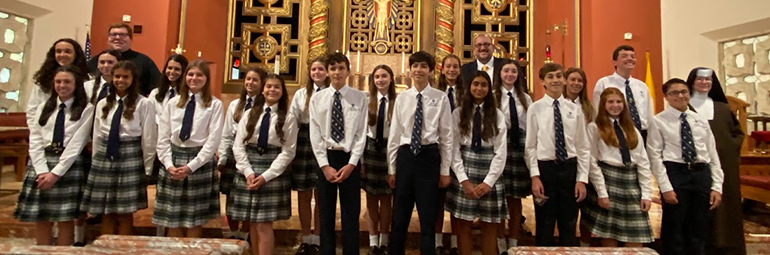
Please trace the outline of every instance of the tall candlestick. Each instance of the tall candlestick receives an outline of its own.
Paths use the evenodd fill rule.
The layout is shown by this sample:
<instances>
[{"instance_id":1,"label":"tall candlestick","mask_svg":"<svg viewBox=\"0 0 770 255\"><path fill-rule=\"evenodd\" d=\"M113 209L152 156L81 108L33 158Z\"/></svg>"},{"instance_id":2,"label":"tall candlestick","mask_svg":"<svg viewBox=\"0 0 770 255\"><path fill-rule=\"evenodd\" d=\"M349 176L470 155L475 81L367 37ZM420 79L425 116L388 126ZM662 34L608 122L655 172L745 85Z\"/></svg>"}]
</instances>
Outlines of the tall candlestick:
<instances>
[{"instance_id":1,"label":"tall candlestick","mask_svg":"<svg viewBox=\"0 0 770 255\"><path fill-rule=\"evenodd\" d=\"M278 55L276 55L274 66L274 72L275 74L279 74L280 72L280 56Z\"/></svg>"},{"instance_id":2,"label":"tall candlestick","mask_svg":"<svg viewBox=\"0 0 770 255\"><path fill-rule=\"evenodd\" d=\"M401 74L404 74L405 72L405 52L402 52L401 67Z\"/></svg>"},{"instance_id":3,"label":"tall candlestick","mask_svg":"<svg viewBox=\"0 0 770 255\"><path fill-rule=\"evenodd\" d=\"M357 55L356 68L356 73L360 73L360 68L361 62L360 63L361 58L360 60L361 54L360 56L360 51L357 51Z\"/></svg>"}]
</instances>

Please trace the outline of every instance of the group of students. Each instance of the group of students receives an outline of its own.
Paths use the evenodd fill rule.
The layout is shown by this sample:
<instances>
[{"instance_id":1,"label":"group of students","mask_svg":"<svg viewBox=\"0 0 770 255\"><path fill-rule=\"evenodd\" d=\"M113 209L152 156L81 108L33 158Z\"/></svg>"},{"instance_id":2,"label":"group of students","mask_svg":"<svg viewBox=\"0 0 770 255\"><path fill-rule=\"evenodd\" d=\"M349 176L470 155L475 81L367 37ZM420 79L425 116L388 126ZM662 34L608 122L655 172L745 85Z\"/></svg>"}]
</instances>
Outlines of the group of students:
<instances>
[{"instance_id":1,"label":"group of students","mask_svg":"<svg viewBox=\"0 0 770 255\"><path fill-rule=\"evenodd\" d=\"M421 50L408 57L413 86L397 95L393 72L388 65L376 65L369 78L368 94L348 86L350 62L343 54L333 53L309 62L309 82L295 93L290 103L283 77L256 69L247 69L241 94L224 112L221 101L210 94L210 69L204 60L189 61L180 54L167 58L159 84L145 97L140 93L140 76L134 63L122 60L120 51L108 50L96 55L98 70L90 82L82 47L72 39L61 39L53 44L41 69L34 76L35 85L27 108L31 159L14 215L21 221L37 222L37 244L50 244L53 222L58 223L58 245L70 245L79 238L72 229L88 215L103 215L102 234L131 234L133 213L148 207L146 182L155 167L160 168L152 223L167 228L169 237L201 237L203 224L220 216L220 192L227 195L226 213L230 229L241 239L248 233L256 254L272 254L274 246L273 222L291 218L291 190L297 190L302 239L298 254L335 254L337 196L339 192L344 254L359 254L360 189L365 190L371 254L404 254L407 232L415 204L420 222L421 254L472 254L471 228L475 220L481 221L481 254L499 254L519 243L522 199L534 194L537 246L555 246L554 227L558 224L560 245L575 245L578 210L582 210L581 236L604 238L603 245L616 246L619 241L633 247L653 241L647 212L651 206L651 175L657 179L664 201L662 238L667 254L703 254L709 210L720 205L723 175L709 120L721 118L722 100L711 95L721 91L712 70L698 67L687 81L671 78L662 88L670 107L654 117L648 87L629 75L635 64L633 48L621 45L613 54L617 73L599 80L594 93L595 108L587 98L584 71L549 63L539 69L539 81L545 88L545 97L533 102L528 92L522 68L516 60L493 58L491 39L483 34L474 40L475 61L464 66L456 55L443 58L437 85L431 82L436 64L433 56ZM443 249L443 211L452 214L451 249ZM707 93L697 112L688 108L690 93Z\"/></svg>"}]
</instances>

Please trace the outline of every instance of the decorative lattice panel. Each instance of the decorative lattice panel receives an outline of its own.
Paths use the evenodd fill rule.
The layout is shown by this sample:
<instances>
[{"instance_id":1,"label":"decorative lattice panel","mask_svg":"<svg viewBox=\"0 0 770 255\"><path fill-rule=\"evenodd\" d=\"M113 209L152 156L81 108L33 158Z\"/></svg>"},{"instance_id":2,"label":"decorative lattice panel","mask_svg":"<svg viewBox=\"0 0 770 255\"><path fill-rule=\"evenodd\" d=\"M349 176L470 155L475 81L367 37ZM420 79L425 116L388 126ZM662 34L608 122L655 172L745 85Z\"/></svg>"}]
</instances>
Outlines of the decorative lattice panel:
<instances>
[{"instance_id":1,"label":"decorative lattice panel","mask_svg":"<svg viewBox=\"0 0 770 255\"><path fill-rule=\"evenodd\" d=\"M763 115L770 115L770 34L761 34L763 35L754 36L727 41L721 43L720 53L722 61L721 66L727 94L741 98L750 104L748 111L749 114Z\"/></svg>"},{"instance_id":2,"label":"decorative lattice panel","mask_svg":"<svg viewBox=\"0 0 770 255\"><path fill-rule=\"evenodd\" d=\"M529 4L528 0L462 0L462 18L461 25L463 28L463 39L461 47L462 52L457 53L465 63L473 60L473 40L478 34L485 33L491 37L495 46L495 56L515 59L519 60L524 58L524 64L527 65L529 59L528 52L528 18Z\"/></svg>"},{"instance_id":3,"label":"decorative lattice panel","mask_svg":"<svg viewBox=\"0 0 770 255\"><path fill-rule=\"evenodd\" d=\"M353 0L347 3L349 16L346 23L347 28L346 39L346 44L349 52L377 53L382 55L392 53L411 53L419 50L419 41L420 1L406 0Z\"/></svg>"},{"instance_id":4,"label":"decorative lattice panel","mask_svg":"<svg viewBox=\"0 0 770 255\"><path fill-rule=\"evenodd\" d=\"M29 19L11 14L0 12L0 112L19 111L19 97L22 81L25 73L25 69L23 63L25 50L29 47L28 33Z\"/></svg>"}]
</instances>

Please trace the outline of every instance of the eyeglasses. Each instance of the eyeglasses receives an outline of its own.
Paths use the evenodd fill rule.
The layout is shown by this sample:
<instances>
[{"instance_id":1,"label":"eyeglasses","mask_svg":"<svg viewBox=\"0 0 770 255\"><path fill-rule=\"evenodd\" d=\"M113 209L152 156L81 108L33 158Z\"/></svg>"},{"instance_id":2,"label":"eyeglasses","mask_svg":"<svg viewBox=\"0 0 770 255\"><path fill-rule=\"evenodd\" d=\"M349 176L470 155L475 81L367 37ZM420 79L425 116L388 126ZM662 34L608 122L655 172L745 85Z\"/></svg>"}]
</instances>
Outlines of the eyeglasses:
<instances>
[{"instance_id":1,"label":"eyeglasses","mask_svg":"<svg viewBox=\"0 0 770 255\"><path fill-rule=\"evenodd\" d=\"M480 44L475 44L474 47L477 48L486 48L492 46L492 44L490 43L478 43Z\"/></svg>"},{"instance_id":2,"label":"eyeglasses","mask_svg":"<svg viewBox=\"0 0 770 255\"><path fill-rule=\"evenodd\" d=\"M124 38L129 36L129 34L127 33L110 33L107 35L111 38L116 38L120 37Z\"/></svg>"},{"instance_id":3,"label":"eyeglasses","mask_svg":"<svg viewBox=\"0 0 770 255\"><path fill-rule=\"evenodd\" d=\"M683 95L681 96L689 95L689 90L681 90L677 91L670 91L666 93L666 95L671 96L676 96Z\"/></svg>"}]
</instances>

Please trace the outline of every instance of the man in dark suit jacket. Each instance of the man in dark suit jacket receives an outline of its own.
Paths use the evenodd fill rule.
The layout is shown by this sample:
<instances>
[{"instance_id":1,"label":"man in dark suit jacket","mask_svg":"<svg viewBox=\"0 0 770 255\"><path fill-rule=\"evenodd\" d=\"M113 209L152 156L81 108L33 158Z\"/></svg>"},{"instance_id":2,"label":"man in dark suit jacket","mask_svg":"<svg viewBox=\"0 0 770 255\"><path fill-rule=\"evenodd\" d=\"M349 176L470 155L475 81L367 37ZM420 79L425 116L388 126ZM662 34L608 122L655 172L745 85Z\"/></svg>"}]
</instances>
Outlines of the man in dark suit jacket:
<instances>
[{"instance_id":1,"label":"man in dark suit jacket","mask_svg":"<svg viewBox=\"0 0 770 255\"><path fill-rule=\"evenodd\" d=\"M469 62L462 66L461 70L461 74L464 80L463 84L469 80L474 76L476 71L486 71L493 80L493 84L499 82L499 74L502 62L496 61L493 55L494 50L494 46L490 37L485 34L479 34L474 40L473 50L475 61Z\"/></svg>"},{"instance_id":2,"label":"man in dark suit jacket","mask_svg":"<svg viewBox=\"0 0 770 255\"><path fill-rule=\"evenodd\" d=\"M136 65L139 76L140 94L145 95L149 95L150 91L156 86L161 77L161 73L155 63L146 55L131 49L133 34L131 26L124 23L115 23L110 26L108 34L108 44L110 49L114 49L121 52L121 59L131 61ZM97 70L98 59L94 57L88 62L88 66L93 70Z\"/></svg>"}]
</instances>

